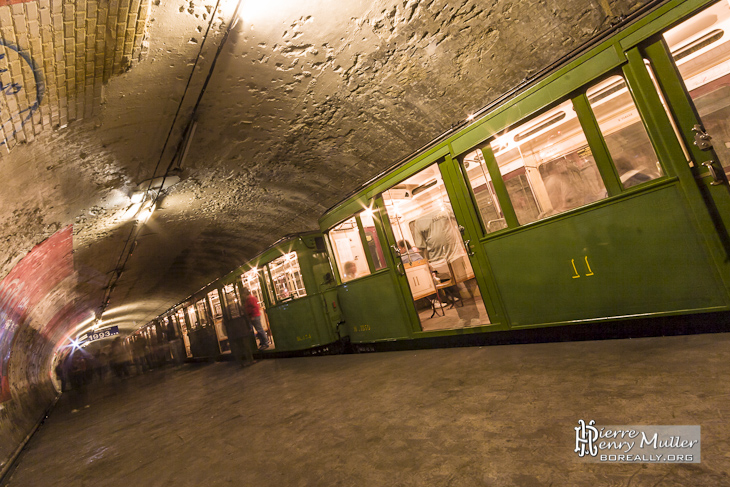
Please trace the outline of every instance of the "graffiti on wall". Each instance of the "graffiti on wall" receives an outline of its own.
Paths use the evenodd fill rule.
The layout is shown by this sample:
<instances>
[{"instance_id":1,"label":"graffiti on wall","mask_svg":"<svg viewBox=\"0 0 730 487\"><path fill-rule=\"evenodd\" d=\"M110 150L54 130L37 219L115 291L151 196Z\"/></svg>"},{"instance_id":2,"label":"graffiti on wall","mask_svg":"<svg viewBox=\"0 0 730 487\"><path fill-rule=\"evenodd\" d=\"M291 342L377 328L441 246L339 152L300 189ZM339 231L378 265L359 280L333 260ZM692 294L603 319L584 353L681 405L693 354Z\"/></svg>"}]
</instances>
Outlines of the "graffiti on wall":
<instances>
[{"instance_id":1,"label":"graffiti on wall","mask_svg":"<svg viewBox=\"0 0 730 487\"><path fill-rule=\"evenodd\" d=\"M14 339L21 326L26 326L25 322L32 309L57 285L73 272L72 243L72 226L68 226L35 247L20 261L0 283L0 403L10 400L9 367Z\"/></svg>"},{"instance_id":2,"label":"graffiti on wall","mask_svg":"<svg viewBox=\"0 0 730 487\"><path fill-rule=\"evenodd\" d=\"M0 39L0 125L5 133L4 138L0 141L0 145L6 144L33 116L40 106L45 90L45 85L42 70L33 60L28 53L16 46ZM23 72L29 68L33 76L23 76Z\"/></svg>"}]
</instances>

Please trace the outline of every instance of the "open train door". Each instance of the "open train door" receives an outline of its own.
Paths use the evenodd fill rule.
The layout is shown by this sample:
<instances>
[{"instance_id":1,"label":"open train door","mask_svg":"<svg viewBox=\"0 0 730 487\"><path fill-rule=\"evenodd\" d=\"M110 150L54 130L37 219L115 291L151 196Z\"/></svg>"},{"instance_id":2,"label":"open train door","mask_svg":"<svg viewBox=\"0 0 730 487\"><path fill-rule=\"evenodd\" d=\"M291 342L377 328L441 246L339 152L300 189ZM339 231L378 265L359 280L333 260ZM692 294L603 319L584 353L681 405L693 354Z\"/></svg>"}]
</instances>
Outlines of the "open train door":
<instances>
[{"instance_id":1,"label":"open train door","mask_svg":"<svg viewBox=\"0 0 730 487\"><path fill-rule=\"evenodd\" d=\"M453 174L448 167L454 162L447 156L440 161L433 163L382 193L383 204L390 225L385 225L386 235L394 251L404 289L409 289L422 331L432 331L479 327L490 325L492 321L485 305L485 287L483 283L483 274L467 232L461 206L452 202L460 197L451 191Z\"/></svg>"},{"instance_id":2,"label":"open train door","mask_svg":"<svg viewBox=\"0 0 730 487\"><path fill-rule=\"evenodd\" d=\"M730 3L723 1L715 4L665 31L661 35L645 45L628 53L629 57L641 58L664 97L661 101L668 107L688 153L689 165L725 250L725 261L730 260L730 238L727 233L730 228L730 186L727 181L730 170Z\"/></svg>"}]
</instances>

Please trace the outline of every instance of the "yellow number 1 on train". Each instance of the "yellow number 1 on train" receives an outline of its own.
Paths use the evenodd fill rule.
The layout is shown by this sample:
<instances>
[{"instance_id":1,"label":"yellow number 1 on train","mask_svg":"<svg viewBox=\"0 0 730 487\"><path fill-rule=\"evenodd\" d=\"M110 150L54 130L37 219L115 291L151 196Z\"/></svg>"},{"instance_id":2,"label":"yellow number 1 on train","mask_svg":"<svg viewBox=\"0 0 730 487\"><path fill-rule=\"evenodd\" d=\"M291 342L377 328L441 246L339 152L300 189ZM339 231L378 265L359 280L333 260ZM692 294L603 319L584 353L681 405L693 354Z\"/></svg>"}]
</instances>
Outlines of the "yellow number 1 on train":
<instances>
[{"instance_id":1,"label":"yellow number 1 on train","mask_svg":"<svg viewBox=\"0 0 730 487\"><path fill-rule=\"evenodd\" d=\"M592 271L588 261L588 257L586 256L585 256L585 262L588 273L584 275L586 276L586 277L595 275L593 271ZM571 259L572 266L574 271L575 275L572 276L573 279L581 277L576 268L574 259Z\"/></svg>"}]
</instances>

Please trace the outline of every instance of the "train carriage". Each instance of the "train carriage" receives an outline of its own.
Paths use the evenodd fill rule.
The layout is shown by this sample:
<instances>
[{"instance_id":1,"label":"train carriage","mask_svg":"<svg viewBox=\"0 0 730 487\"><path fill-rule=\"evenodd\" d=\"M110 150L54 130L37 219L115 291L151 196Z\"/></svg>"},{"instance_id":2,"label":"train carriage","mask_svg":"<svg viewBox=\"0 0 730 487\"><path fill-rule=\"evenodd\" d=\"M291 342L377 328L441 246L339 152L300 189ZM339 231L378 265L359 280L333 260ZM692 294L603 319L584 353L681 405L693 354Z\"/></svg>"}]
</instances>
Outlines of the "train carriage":
<instances>
[{"instance_id":1,"label":"train carriage","mask_svg":"<svg viewBox=\"0 0 730 487\"><path fill-rule=\"evenodd\" d=\"M228 331L234 327L245 330L251 329L253 333L246 332L249 347L260 354L283 355L306 350L310 353L329 353L342 347L339 331L341 317L337 297L336 284L322 236L319 232L307 232L285 237L251 260L226 276L210 284L167 313L162 320L166 323L172 322L178 326L188 360L220 359L232 354ZM261 333L254 331L251 320L252 310L246 301L249 294L254 297L255 307L260 311Z\"/></svg>"},{"instance_id":2,"label":"train carriage","mask_svg":"<svg viewBox=\"0 0 730 487\"><path fill-rule=\"evenodd\" d=\"M328 352L340 339L338 324L341 320L340 308L337 302L336 283L332 275L332 269L322 236L318 231L287 236L244 266L241 276L242 285L246 286L255 294L264 309L262 320L268 324L273 345L262 349L260 353L270 355L305 350Z\"/></svg>"},{"instance_id":3,"label":"train carriage","mask_svg":"<svg viewBox=\"0 0 730 487\"><path fill-rule=\"evenodd\" d=\"M730 165L730 122L728 118L730 67L730 6L728 2L672 1L641 17L618 27L601 42L559 66L525 90L488 107L463 128L448 133L414 157L400 163L327 212L319 221L334 259L347 329L354 344L511 330L520 328L722 311L730 307L730 248L727 229L730 217L730 196L727 175Z\"/></svg>"},{"instance_id":4,"label":"train carriage","mask_svg":"<svg viewBox=\"0 0 730 487\"><path fill-rule=\"evenodd\" d=\"M168 319L178 324L188 357L227 354L226 327L236 320L246 320L242 294L245 287L260 302L265 333L251 343L264 356L338 351L350 341L357 350L448 341L515 333L519 329L575 324L602 324L631 319L695 315L726 317L730 307L730 116L730 3L694 0L667 2L625 20L570 57L546 69L531 82L503 96L417 152L354 191L320 218L320 231L287 236L243 266L199 292L169 314Z\"/></svg>"},{"instance_id":5,"label":"train carriage","mask_svg":"<svg viewBox=\"0 0 730 487\"><path fill-rule=\"evenodd\" d=\"M216 359L221 353L220 343L217 338L215 329L206 296L205 292L196 294L185 301L177 310L181 332L184 338L188 357L196 359Z\"/></svg>"}]
</instances>

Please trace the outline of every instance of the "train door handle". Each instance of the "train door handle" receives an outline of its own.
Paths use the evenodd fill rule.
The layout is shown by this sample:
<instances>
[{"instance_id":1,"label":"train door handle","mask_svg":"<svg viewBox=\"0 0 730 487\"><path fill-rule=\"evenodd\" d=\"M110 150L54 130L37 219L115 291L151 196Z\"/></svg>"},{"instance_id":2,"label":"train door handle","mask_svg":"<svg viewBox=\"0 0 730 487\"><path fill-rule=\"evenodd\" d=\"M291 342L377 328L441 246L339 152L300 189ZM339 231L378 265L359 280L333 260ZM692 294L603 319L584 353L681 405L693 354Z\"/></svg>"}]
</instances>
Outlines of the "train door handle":
<instances>
[{"instance_id":1,"label":"train door handle","mask_svg":"<svg viewBox=\"0 0 730 487\"><path fill-rule=\"evenodd\" d=\"M470 239L468 239L463 241L466 251L467 255L472 256L474 256L475 255L471 248L470 241Z\"/></svg>"},{"instance_id":2,"label":"train door handle","mask_svg":"<svg viewBox=\"0 0 730 487\"><path fill-rule=\"evenodd\" d=\"M396 263L396 272L402 276L405 275L405 271L403 265L402 259L401 257L401 253L399 249L396 245L392 245L390 246L394 253Z\"/></svg>"},{"instance_id":3,"label":"train door handle","mask_svg":"<svg viewBox=\"0 0 730 487\"><path fill-rule=\"evenodd\" d=\"M714 166L714 160L710 160L701 164L706 167L707 167L713 179L713 180L710 184L714 186L721 185L725 180L722 173Z\"/></svg>"}]
</instances>

